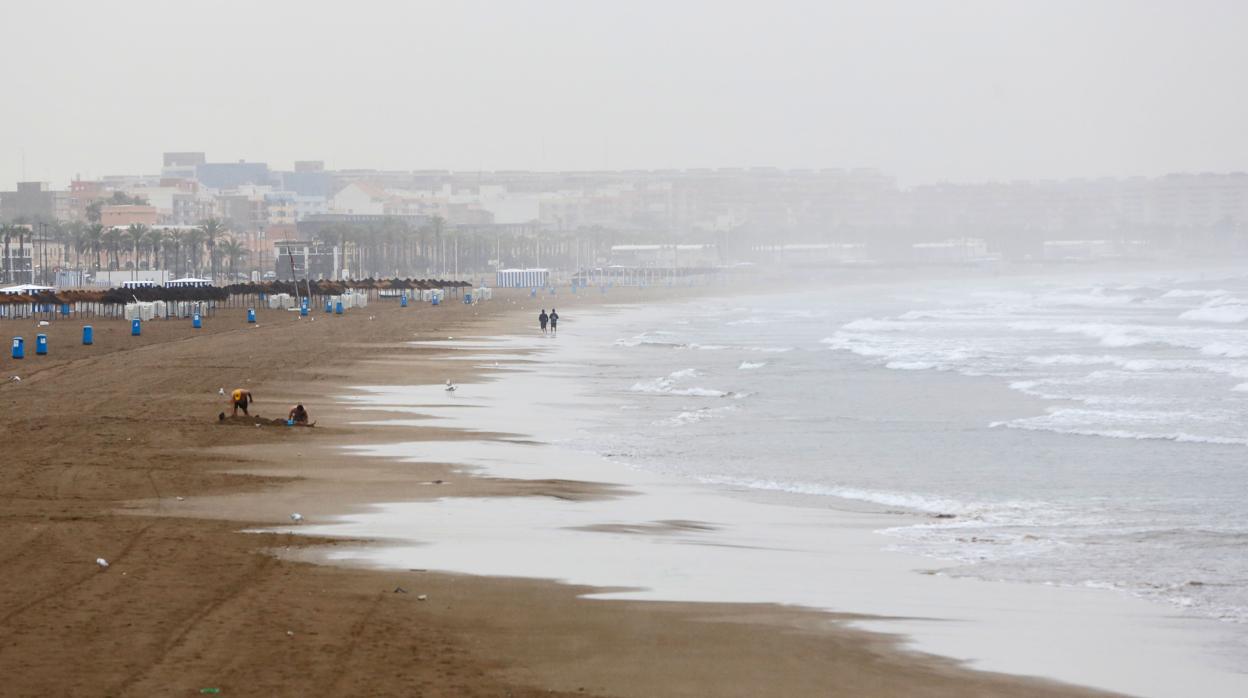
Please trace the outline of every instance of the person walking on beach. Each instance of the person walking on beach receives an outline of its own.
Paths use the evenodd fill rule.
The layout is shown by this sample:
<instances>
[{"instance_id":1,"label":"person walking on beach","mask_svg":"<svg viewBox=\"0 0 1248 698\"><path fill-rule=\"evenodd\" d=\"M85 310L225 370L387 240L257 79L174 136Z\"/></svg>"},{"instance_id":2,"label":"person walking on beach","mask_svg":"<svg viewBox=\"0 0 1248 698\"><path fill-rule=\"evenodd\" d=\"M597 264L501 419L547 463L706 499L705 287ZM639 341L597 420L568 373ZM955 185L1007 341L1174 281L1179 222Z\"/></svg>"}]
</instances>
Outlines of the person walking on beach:
<instances>
[{"instance_id":1,"label":"person walking on beach","mask_svg":"<svg viewBox=\"0 0 1248 698\"><path fill-rule=\"evenodd\" d=\"M237 416L238 410L241 408L245 416L249 416L248 405L255 400L249 390L241 388L237 388L232 391L231 395L233 406L233 416Z\"/></svg>"},{"instance_id":2,"label":"person walking on beach","mask_svg":"<svg viewBox=\"0 0 1248 698\"><path fill-rule=\"evenodd\" d=\"M547 326L549 319L545 309L542 310L538 318L542 334L547 334Z\"/></svg>"},{"instance_id":3,"label":"person walking on beach","mask_svg":"<svg viewBox=\"0 0 1248 698\"><path fill-rule=\"evenodd\" d=\"M559 316L553 306L549 315L550 331L552 335L557 333L557 324Z\"/></svg>"}]
</instances>

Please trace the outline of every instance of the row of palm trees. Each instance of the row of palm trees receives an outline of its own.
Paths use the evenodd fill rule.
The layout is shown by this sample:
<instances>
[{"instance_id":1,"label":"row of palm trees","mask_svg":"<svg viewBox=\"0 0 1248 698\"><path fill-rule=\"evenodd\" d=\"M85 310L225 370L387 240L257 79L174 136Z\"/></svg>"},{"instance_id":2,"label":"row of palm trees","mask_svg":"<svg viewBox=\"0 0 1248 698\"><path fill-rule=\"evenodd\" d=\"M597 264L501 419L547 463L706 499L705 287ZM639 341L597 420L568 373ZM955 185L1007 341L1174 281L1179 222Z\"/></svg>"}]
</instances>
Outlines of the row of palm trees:
<instances>
[{"instance_id":1,"label":"row of palm trees","mask_svg":"<svg viewBox=\"0 0 1248 698\"><path fill-rule=\"evenodd\" d=\"M429 224L417 227L397 218L388 218L374 224L340 224L325 228L314 236L318 241L339 248L341 265L353 278L422 276L433 275L441 278L488 273L499 267L587 268L606 262L613 244L640 241L640 235L597 226L555 231L535 224L503 230L496 226L451 225L437 216ZM86 270L158 269L181 275L235 278L240 271L251 271L248 248L239 238L230 235L225 223L213 217L190 229L152 228L138 223L124 228L107 228L98 223L77 222L47 226L49 241L63 245L63 259L49 261L49 266ZM23 225L4 229L6 246L10 237L29 240L32 233Z\"/></svg>"},{"instance_id":2,"label":"row of palm trees","mask_svg":"<svg viewBox=\"0 0 1248 698\"><path fill-rule=\"evenodd\" d=\"M495 226L450 225L443 219L436 217L427 225L415 228L398 219L387 219L377 224L343 224L327 227L313 236L324 244L338 247L345 267L353 278L422 276L431 275L441 278L487 273L501 267L521 267L586 268L606 261L613 243L631 241L634 236L598 226L566 230L548 230L534 224L502 232Z\"/></svg>"},{"instance_id":3,"label":"row of palm trees","mask_svg":"<svg viewBox=\"0 0 1248 698\"><path fill-rule=\"evenodd\" d=\"M176 275L190 274L201 275L207 273L215 280L223 270L235 275L249 252L239 239L228 235L226 225L214 218L206 220L193 229L162 229L134 223L125 228L106 227L98 223L73 222L47 226L48 242L59 243L65 252L61 265L75 269L118 270L123 269L123 255L128 257L127 269L169 270ZM32 235L25 225L16 224L2 228L7 258L10 239L18 240L19 247Z\"/></svg>"}]
</instances>

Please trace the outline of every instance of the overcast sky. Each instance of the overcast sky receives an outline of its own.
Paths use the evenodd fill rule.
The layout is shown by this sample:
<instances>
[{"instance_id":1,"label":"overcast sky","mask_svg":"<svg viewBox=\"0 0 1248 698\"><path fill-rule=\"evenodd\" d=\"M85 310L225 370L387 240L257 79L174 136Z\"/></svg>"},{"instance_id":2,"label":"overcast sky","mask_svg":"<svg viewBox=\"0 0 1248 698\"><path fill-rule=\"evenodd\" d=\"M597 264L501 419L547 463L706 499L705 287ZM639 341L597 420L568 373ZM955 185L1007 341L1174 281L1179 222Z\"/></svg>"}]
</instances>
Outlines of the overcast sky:
<instances>
[{"instance_id":1,"label":"overcast sky","mask_svg":"<svg viewBox=\"0 0 1248 698\"><path fill-rule=\"evenodd\" d=\"M0 54L0 188L26 177L65 186L72 177L158 171L164 150L204 150L212 161L245 159L287 169L295 159L323 159L329 168L598 169L746 166L880 168L907 183L1050 177L1156 175L1168 172L1248 170L1248 2L1232 0L858 2L612 1L312 2L308 0L41 2L5 3Z\"/></svg>"}]
</instances>

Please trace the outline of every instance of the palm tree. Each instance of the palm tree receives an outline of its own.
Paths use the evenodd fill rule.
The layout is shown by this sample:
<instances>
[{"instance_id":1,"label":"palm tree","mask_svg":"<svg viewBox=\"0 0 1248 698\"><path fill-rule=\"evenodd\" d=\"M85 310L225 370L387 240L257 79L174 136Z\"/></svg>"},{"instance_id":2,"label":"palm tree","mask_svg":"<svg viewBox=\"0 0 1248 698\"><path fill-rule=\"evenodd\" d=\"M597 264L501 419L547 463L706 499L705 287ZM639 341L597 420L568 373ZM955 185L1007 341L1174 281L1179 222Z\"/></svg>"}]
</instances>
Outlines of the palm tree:
<instances>
[{"instance_id":1,"label":"palm tree","mask_svg":"<svg viewBox=\"0 0 1248 698\"><path fill-rule=\"evenodd\" d=\"M438 270L439 276L444 275L445 269L445 257L444 250L442 246L442 234L445 228L446 221L440 215L435 215L431 222L435 240L434 245L435 252L438 260Z\"/></svg>"},{"instance_id":2,"label":"palm tree","mask_svg":"<svg viewBox=\"0 0 1248 698\"><path fill-rule=\"evenodd\" d=\"M95 269L98 271L101 265L100 260L100 254L102 250L105 230L102 224L98 223L94 223L87 228L86 233L86 248L95 254Z\"/></svg>"},{"instance_id":3,"label":"palm tree","mask_svg":"<svg viewBox=\"0 0 1248 698\"><path fill-rule=\"evenodd\" d=\"M140 245L145 241L148 231L147 226L140 224L131 224L126 230L123 237L126 241L130 243L132 255L131 263L134 270L138 271L138 253Z\"/></svg>"},{"instance_id":4,"label":"palm tree","mask_svg":"<svg viewBox=\"0 0 1248 698\"><path fill-rule=\"evenodd\" d=\"M238 262L242 261L247 256L247 248L239 241L232 237L227 237L223 241L220 247L220 251L223 257L228 263L231 283L236 278Z\"/></svg>"},{"instance_id":5,"label":"palm tree","mask_svg":"<svg viewBox=\"0 0 1248 698\"><path fill-rule=\"evenodd\" d=\"M180 272L181 258L181 248L187 236L186 230L173 230L169 232L165 242L165 266L168 267L169 252L170 246L173 249L174 267L175 276L181 276Z\"/></svg>"},{"instance_id":6,"label":"palm tree","mask_svg":"<svg viewBox=\"0 0 1248 698\"><path fill-rule=\"evenodd\" d=\"M198 276L201 272L201 264L203 249L205 245L207 237L207 233L202 227L192 229L186 233L183 242L187 246L194 274Z\"/></svg>"},{"instance_id":7,"label":"palm tree","mask_svg":"<svg viewBox=\"0 0 1248 698\"><path fill-rule=\"evenodd\" d=\"M201 222L199 228L203 235L202 242L207 248L211 270L211 278L215 281L217 274L217 257L215 249L218 240L224 234L226 227L221 221L215 218L210 218Z\"/></svg>"},{"instance_id":8,"label":"palm tree","mask_svg":"<svg viewBox=\"0 0 1248 698\"><path fill-rule=\"evenodd\" d=\"M154 269L160 266L160 253L163 247L165 239L165 233L159 229L149 229L145 243L147 246L149 258L148 259L148 265L149 269Z\"/></svg>"},{"instance_id":9,"label":"palm tree","mask_svg":"<svg viewBox=\"0 0 1248 698\"><path fill-rule=\"evenodd\" d=\"M114 227L105 231L102 236L102 242L112 259L110 266L111 269L118 269L120 265L119 255L121 247L123 243L123 234L121 229Z\"/></svg>"}]
</instances>

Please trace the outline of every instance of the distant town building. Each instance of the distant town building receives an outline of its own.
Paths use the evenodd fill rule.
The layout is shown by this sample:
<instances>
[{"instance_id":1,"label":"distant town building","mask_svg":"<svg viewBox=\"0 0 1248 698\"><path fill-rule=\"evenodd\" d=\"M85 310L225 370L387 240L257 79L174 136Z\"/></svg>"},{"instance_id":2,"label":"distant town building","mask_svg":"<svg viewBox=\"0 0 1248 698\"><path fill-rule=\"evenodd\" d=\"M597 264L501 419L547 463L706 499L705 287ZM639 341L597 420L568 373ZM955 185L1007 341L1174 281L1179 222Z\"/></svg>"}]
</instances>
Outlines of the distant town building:
<instances>
[{"instance_id":1,"label":"distant town building","mask_svg":"<svg viewBox=\"0 0 1248 698\"><path fill-rule=\"evenodd\" d=\"M960 238L928 243L919 243L912 245L914 256L914 261L922 263L946 264L953 263L967 263L988 261L996 258L989 254L987 245L984 240L975 238Z\"/></svg>"},{"instance_id":2,"label":"distant town building","mask_svg":"<svg viewBox=\"0 0 1248 698\"><path fill-rule=\"evenodd\" d=\"M203 163L195 166L195 177L202 185L218 190L225 190L236 189L244 185L269 185L271 179L268 165L264 163L250 163L243 161L235 163Z\"/></svg>"},{"instance_id":3,"label":"distant town building","mask_svg":"<svg viewBox=\"0 0 1248 698\"><path fill-rule=\"evenodd\" d=\"M274 272L279 280L287 281L308 279L312 280L337 279L343 266L343 261L340 250L337 246L314 241L284 240L275 242Z\"/></svg>"},{"instance_id":4,"label":"distant town building","mask_svg":"<svg viewBox=\"0 0 1248 698\"><path fill-rule=\"evenodd\" d=\"M133 224L152 226L159 222L157 208L151 205L119 204L121 205L107 205L100 207L100 222L105 228L120 227L126 227Z\"/></svg>"},{"instance_id":5,"label":"distant town building","mask_svg":"<svg viewBox=\"0 0 1248 698\"><path fill-rule=\"evenodd\" d=\"M660 267L667 268L690 267L707 267L717 265L720 261L717 246L712 244L633 244L611 246L610 264L632 267Z\"/></svg>"},{"instance_id":6,"label":"distant town building","mask_svg":"<svg viewBox=\"0 0 1248 698\"><path fill-rule=\"evenodd\" d=\"M65 203L58 207L57 199L58 192L53 192L45 182L19 182L15 191L0 192L0 220L7 222L21 221L28 222L44 221L49 222L57 220L57 208L63 208L67 213L69 198L67 192L59 192Z\"/></svg>"},{"instance_id":7,"label":"distant town building","mask_svg":"<svg viewBox=\"0 0 1248 698\"><path fill-rule=\"evenodd\" d=\"M28 240L23 244L16 239L10 239L8 246L0 246L0 285L9 286L34 283L33 244Z\"/></svg>"}]
</instances>

